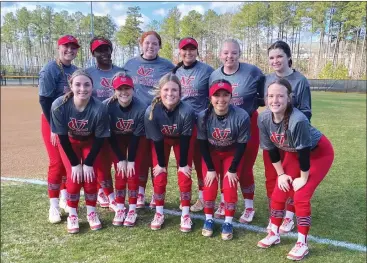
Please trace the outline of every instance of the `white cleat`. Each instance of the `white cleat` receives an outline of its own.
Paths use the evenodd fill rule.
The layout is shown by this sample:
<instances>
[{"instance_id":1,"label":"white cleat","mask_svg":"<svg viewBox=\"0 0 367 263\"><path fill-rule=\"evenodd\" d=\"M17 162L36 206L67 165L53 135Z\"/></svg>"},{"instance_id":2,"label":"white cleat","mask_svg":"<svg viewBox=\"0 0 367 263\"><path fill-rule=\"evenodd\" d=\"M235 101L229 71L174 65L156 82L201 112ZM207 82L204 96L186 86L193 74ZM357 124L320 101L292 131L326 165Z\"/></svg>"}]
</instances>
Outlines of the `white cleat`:
<instances>
[{"instance_id":1,"label":"white cleat","mask_svg":"<svg viewBox=\"0 0 367 263\"><path fill-rule=\"evenodd\" d=\"M255 214L255 210L252 208L246 208L241 216L239 220L240 223L245 223L243 224L251 223Z\"/></svg>"},{"instance_id":2,"label":"white cleat","mask_svg":"<svg viewBox=\"0 0 367 263\"><path fill-rule=\"evenodd\" d=\"M68 233L75 234L73 233L78 233L79 231L79 226L78 217L74 215L70 215L72 216L68 216L67 221L67 229Z\"/></svg>"},{"instance_id":3,"label":"white cleat","mask_svg":"<svg viewBox=\"0 0 367 263\"><path fill-rule=\"evenodd\" d=\"M137 217L137 213L133 210L132 210L128 212L124 222L123 224L124 226L131 227L135 225Z\"/></svg>"},{"instance_id":4,"label":"white cleat","mask_svg":"<svg viewBox=\"0 0 367 263\"><path fill-rule=\"evenodd\" d=\"M122 226L124 222L126 216L125 209L120 209L116 211L115 214L112 224L116 226Z\"/></svg>"},{"instance_id":5,"label":"white cleat","mask_svg":"<svg viewBox=\"0 0 367 263\"><path fill-rule=\"evenodd\" d=\"M159 213L155 213L154 219L152 220L151 225L150 224L152 230L157 230L161 229L162 226L164 222L164 215Z\"/></svg>"},{"instance_id":6,"label":"white cleat","mask_svg":"<svg viewBox=\"0 0 367 263\"><path fill-rule=\"evenodd\" d=\"M96 212L92 212L87 215L87 220L89 223L91 230L98 230L102 228L101 222L100 221Z\"/></svg>"},{"instance_id":7,"label":"white cleat","mask_svg":"<svg viewBox=\"0 0 367 263\"><path fill-rule=\"evenodd\" d=\"M190 215L184 215L186 216L181 216L181 220L180 229L182 232L190 232L192 229L192 224L193 224L191 220Z\"/></svg>"},{"instance_id":8,"label":"white cleat","mask_svg":"<svg viewBox=\"0 0 367 263\"><path fill-rule=\"evenodd\" d=\"M69 213L68 207L67 204L67 200L63 198L60 198L59 201L59 207L64 210L65 213Z\"/></svg>"},{"instance_id":9,"label":"white cleat","mask_svg":"<svg viewBox=\"0 0 367 263\"><path fill-rule=\"evenodd\" d=\"M99 203L100 207L104 208L108 208L109 206L109 200L107 196L106 196L104 192L102 192L98 194L97 199L97 203L98 205Z\"/></svg>"},{"instance_id":10,"label":"white cleat","mask_svg":"<svg viewBox=\"0 0 367 263\"><path fill-rule=\"evenodd\" d=\"M50 223L55 224L61 222L61 215L60 211L58 207L55 207L51 206L49 210L49 219Z\"/></svg>"},{"instance_id":11,"label":"white cleat","mask_svg":"<svg viewBox=\"0 0 367 263\"><path fill-rule=\"evenodd\" d=\"M138 194L137 202L136 207L137 208L144 208L145 206L145 195L143 194Z\"/></svg>"},{"instance_id":12,"label":"white cleat","mask_svg":"<svg viewBox=\"0 0 367 263\"><path fill-rule=\"evenodd\" d=\"M294 221L290 218L284 218L282 224L279 229L279 232L282 234L287 233L293 230L295 223L294 225Z\"/></svg>"},{"instance_id":13,"label":"white cleat","mask_svg":"<svg viewBox=\"0 0 367 263\"><path fill-rule=\"evenodd\" d=\"M279 244L280 242L280 238L279 234L275 234L275 233L271 231L266 237L258 242L257 246L261 248L268 248L273 245Z\"/></svg>"},{"instance_id":14,"label":"white cleat","mask_svg":"<svg viewBox=\"0 0 367 263\"><path fill-rule=\"evenodd\" d=\"M301 242L297 242L296 244L288 254L287 257L289 259L296 261L302 260L309 252L309 250L307 244Z\"/></svg>"}]
</instances>

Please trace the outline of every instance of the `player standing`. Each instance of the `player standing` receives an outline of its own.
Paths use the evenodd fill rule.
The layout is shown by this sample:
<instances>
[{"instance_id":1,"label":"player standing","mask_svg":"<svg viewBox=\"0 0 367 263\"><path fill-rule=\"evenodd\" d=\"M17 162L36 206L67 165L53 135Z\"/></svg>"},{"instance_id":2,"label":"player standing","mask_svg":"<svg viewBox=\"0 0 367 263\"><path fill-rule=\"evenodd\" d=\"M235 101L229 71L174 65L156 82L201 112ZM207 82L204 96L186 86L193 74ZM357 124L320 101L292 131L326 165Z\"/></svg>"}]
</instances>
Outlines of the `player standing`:
<instances>
[{"instance_id":1,"label":"player standing","mask_svg":"<svg viewBox=\"0 0 367 263\"><path fill-rule=\"evenodd\" d=\"M58 142L57 134L51 132L50 124L51 106L54 100L65 93L69 92L69 87L68 80L77 67L71 64L75 58L80 47L77 39L70 35L66 35L58 38L58 58L50 62L43 67L39 74L39 102L42 108L41 123L41 128L43 140L48 154L49 160L48 174L47 178L48 184L48 195L50 200L49 219L50 223L56 223L61 222L60 207L66 210L66 202L67 194L65 186L66 176L66 172L57 146Z\"/></svg>"},{"instance_id":2,"label":"player standing","mask_svg":"<svg viewBox=\"0 0 367 263\"><path fill-rule=\"evenodd\" d=\"M143 33L139 41L141 54L127 61L124 68L129 76L131 76L134 82L134 86L135 96L137 97L148 107L151 103L154 97L153 90L163 76L172 70L174 66L169 60L159 57L158 53L162 46L162 43L160 35L154 31L148 31ZM143 152L147 153L143 162L141 172L139 176L139 191L138 195L137 208L141 208L145 207L145 189L148 178L148 171L152 164L152 158L151 154L150 141L146 139L143 139L139 142L146 145L146 150ZM151 208L155 207L154 199L152 197Z\"/></svg>"},{"instance_id":3,"label":"player standing","mask_svg":"<svg viewBox=\"0 0 367 263\"><path fill-rule=\"evenodd\" d=\"M292 68L291 50L288 44L283 41L277 41L268 48L269 63L274 72L266 76L265 89L269 86L269 84L280 78L284 78L288 80L292 87L292 100L293 106L303 112L310 121L312 115L311 108L311 95L309 82L301 73ZM267 195L269 199L269 206L270 204L270 199L276 183L277 174L271 162L268 152L263 149L263 156L265 171L266 185ZM294 215L294 211L293 200L290 198L287 203L286 213L280 229L280 233L286 233L291 231L294 227L294 223L293 219ZM282 161L284 157L284 153L280 148L279 150ZM270 219L269 221L268 232L270 229ZM265 99L266 97L266 93L264 89Z\"/></svg>"},{"instance_id":4,"label":"player standing","mask_svg":"<svg viewBox=\"0 0 367 263\"><path fill-rule=\"evenodd\" d=\"M198 55L198 44L195 39L188 37L182 39L179 43L179 53L181 60L173 70L173 73L180 79L182 90L182 96L181 100L188 103L195 111L196 116L202 111L207 108L209 100L208 101L209 91L209 76L215 70L210 66L201 62L196 59ZM195 212L203 210L204 206L203 199L203 176L202 172L200 148L198 140L196 139L193 160L197 176L199 192L198 197L199 197L195 204L190 207L191 212Z\"/></svg>"},{"instance_id":5,"label":"player standing","mask_svg":"<svg viewBox=\"0 0 367 263\"><path fill-rule=\"evenodd\" d=\"M180 228L182 232L190 232L192 223L189 212L190 208L192 178L191 180L193 150L196 134L194 130L195 116L194 110L187 103L180 101L181 93L181 83L174 73L169 73L161 78L156 92L156 96L153 100L151 105L147 108L145 116L145 129L147 138L152 139L152 148L154 185L154 197L156 205L156 212L154 218L151 223L151 229L154 230L160 229L164 222L164 218L163 209L168 175L167 170L171 147L173 148L176 159L178 182L180 193L180 201L182 208L182 212Z\"/></svg>"},{"instance_id":6,"label":"player standing","mask_svg":"<svg viewBox=\"0 0 367 263\"><path fill-rule=\"evenodd\" d=\"M137 218L136 207L139 183L138 173L140 175L141 164L145 154L144 149L140 143L141 138L145 137L144 126L144 117L146 106L138 98L133 97L134 85L131 77L122 72L118 72L112 79L112 85L115 90L114 95L103 102L107 106L107 110L110 118L110 127L111 131L110 144L113 151L111 153L114 157L115 177L116 199L118 209L113 221L114 225L134 226ZM127 215L124 207L126 192L126 185L128 185L128 191L129 209Z\"/></svg>"},{"instance_id":7,"label":"player standing","mask_svg":"<svg viewBox=\"0 0 367 263\"><path fill-rule=\"evenodd\" d=\"M222 45L220 53L220 59L223 65L212 73L209 80L210 84L219 79L224 79L228 81L232 84L232 95L231 104L235 105L247 111L250 117L251 123L251 135L244 155L245 163L243 167L243 171L238 172L244 174L240 176L240 185L244 201L244 211L239 220L242 223L250 223L253 219L255 212L253 204L255 186L254 179L253 167L255 163L259 147L259 133L257 124L259 101L262 102L263 94L263 88L265 77L259 68L250 64L239 62L241 52L239 43L233 39L227 39ZM224 217L223 200L215 214L216 217Z\"/></svg>"},{"instance_id":8,"label":"player standing","mask_svg":"<svg viewBox=\"0 0 367 263\"><path fill-rule=\"evenodd\" d=\"M204 211L206 218L202 231L203 236L212 236L214 225L213 216L215 200L217 195L219 182L222 181L223 189L224 201L225 221L222 227L222 231L221 235L223 240L230 240L233 236L233 227L232 222L238 197L237 192L237 183L243 175L241 172L245 163L244 154L250 134L250 117L246 111L230 104L232 93L232 84L222 78L213 82L209 90L210 100L209 108L200 113L198 119L198 138L203 159L204 191Z\"/></svg>"},{"instance_id":9,"label":"player standing","mask_svg":"<svg viewBox=\"0 0 367 263\"><path fill-rule=\"evenodd\" d=\"M332 164L334 157L334 153L333 148L329 140L316 129L310 125L308 118L300 111L292 105L291 99L292 86L285 78L276 80L267 88L267 104L269 108L260 114L258 121L261 137L261 148L266 149L278 176L274 190L271 197L271 229L267 237L258 242L258 247L267 248L280 242L279 229L283 219L286 202L289 197L293 197L297 220L298 238L296 244L288 254L287 258L294 260L300 260L309 253L307 242L307 237L311 223L311 206L310 201L314 192L317 187L327 174ZM282 162L278 148L281 149L286 153Z\"/></svg>"},{"instance_id":10,"label":"player standing","mask_svg":"<svg viewBox=\"0 0 367 263\"><path fill-rule=\"evenodd\" d=\"M71 91L63 97L59 97L52 105L51 112L52 112L51 121L52 132L58 134L61 146L60 151L61 157L67 172L67 184L69 215L67 219L67 230L70 234L79 232L79 226L77 210L78 206L81 187L84 187L84 192L87 210L87 219L92 230L97 230L102 227L101 223L96 212L97 188L97 181L95 177L95 160L104 142L105 138L110 136L109 121L105 106L98 100L92 97L93 82L90 76L82 70L76 70L70 78Z\"/></svg>"}]
</instances>

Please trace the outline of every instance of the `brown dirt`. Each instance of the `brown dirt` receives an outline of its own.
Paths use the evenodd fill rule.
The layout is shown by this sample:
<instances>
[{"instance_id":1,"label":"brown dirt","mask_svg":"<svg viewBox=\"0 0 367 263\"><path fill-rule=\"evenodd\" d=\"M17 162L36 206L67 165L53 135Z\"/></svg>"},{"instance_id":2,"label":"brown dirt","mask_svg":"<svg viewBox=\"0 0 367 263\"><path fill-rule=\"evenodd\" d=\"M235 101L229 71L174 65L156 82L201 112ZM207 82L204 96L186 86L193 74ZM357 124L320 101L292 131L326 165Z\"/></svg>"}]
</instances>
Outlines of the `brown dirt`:
<instances>
[{"instance_id":1,"label":"brown dirt","mask_svg":"<svg viewBox=\"0 0 367 263\"><path fill-rule=\"evenodd\" d=\"M40 124L41 116L41 108L38 102L38 89L34 87L28 87L24 86L18 87L13 86L11 87L1 87L1 176L8 177L18 177L31 178L46 179L48 162L47 154L42 140Z\"/></svg>"}]
</instances>

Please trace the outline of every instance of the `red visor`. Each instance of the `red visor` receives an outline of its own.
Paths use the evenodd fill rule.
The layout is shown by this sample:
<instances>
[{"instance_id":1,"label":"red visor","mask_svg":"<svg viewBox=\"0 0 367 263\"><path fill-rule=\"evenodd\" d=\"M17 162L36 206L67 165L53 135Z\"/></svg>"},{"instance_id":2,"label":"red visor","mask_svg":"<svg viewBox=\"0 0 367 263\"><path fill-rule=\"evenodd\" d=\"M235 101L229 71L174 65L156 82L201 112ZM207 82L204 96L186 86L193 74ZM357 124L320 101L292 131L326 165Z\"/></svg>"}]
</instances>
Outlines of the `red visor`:
<instances>
[{"instance_id":1,"label":"red visor","mask_svg":"<svg viewBox=\"0 0 367 263\"><path fill-rule=\"evenodd\" d=\"M58 39L58 46L63 45L70 43L71 43L75 44L79 49L80 47L80 46L77 39L74 37L70 35L66 35L61 37Z\"/></svg>"},{"instance_id":2,"label":"red visor","mask_svg":"<svg viewBox=\"0 0 367 263\"><path fill-rule=\"evenodd\" d=\"M179 49L181 49L188 45L193 45L196 49L198 48L198 44L196 40L192 38L186 38L182 39L179 43Z\"/></svg>"},{"instance_id":3,"label":"red visor","mask_svg":"<svg viewBox=\"0 0 367 263\"><path fill-rule=\"evenodd\" d=\"M232 93L232 86L230 84L223 82L219 82L210 87L209 94L209 96L213 96L213 94L214 94L219 90L224 90L230 93Z\"/></svg>"},{"instance_id":4,"label":"red visor","mask_svg":"<svg viewBox=\"0 0 367 263\"><path fill-rule=\"evenodd\" d=\"M95 40L92 42L91 49L92 54L96 48L97 49L99 46L103 45L107 45L111 47L112 50L112 47L110 43L104 40L96 39L98 40Z\"/></svg>"},{"instance_id":5,"label":"red visor","mask_svg":"<svg viewBox=\"0 0 367 263\"><path fill-rule=\"evenodd\" d=\"M129 77L124 76L120 76L115 78L114 79L112 84L114 89L117 89L123 85L126 85L132 88L134 88L133 80Z\"/></svg>"}]
</instances>

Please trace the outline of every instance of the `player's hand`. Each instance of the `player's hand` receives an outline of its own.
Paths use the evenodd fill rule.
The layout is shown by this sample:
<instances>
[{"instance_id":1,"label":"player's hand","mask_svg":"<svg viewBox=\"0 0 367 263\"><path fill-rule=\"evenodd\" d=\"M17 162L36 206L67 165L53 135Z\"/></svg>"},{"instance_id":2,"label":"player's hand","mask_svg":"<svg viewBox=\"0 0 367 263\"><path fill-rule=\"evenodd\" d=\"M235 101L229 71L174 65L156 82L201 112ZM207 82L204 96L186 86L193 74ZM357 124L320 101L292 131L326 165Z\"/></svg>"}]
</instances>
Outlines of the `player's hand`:
<instances>
[{"instance_id":1,"label":"player's hand","mask_svg":"<svg viewBox=\"0 0 367 263\"><path fill-rule=\"evenodd\" d=\"M204 181L205 186L210 187L214 180L217 179L219 182L218 177L216 171L207 171Z\"/></svg>"},{"instance_id":2,"label":"player's hand","mask_svg":"<svg viewBox=\"0 0 367 263\"><path fill-rule=\"evenodd\" d=\"M73 183L78 183L78 184L82 182L83 170L82 166L83 165L79 164L76 166L72 166L71 178L72 178Z\"/></svg>"},{"instance_id":3,"label":"player's hand","mask_svg":"<svg viewBox=\"0 0 367 263\"><path fill-rule=\"evenodd\" d=\"M282 191L287 192L290 190L290 182L291 184L293 180L292 180L291 176L287 175L288 174L283 174L278 177L278 186Z\"/></svg>"},{"instance_id":4,"label":"player's hand","mask_svg":"<svg viewBox=\"0 0 367 263\"><path fill-rule=\"evenodd\" d=\"M126 175L127 163L125 160L123 161L119 161L117 164L117 176L121 176L123 179L125 175Z\"/></svg>"},{"instance_id":5,"label":"player's hand","mask_svg":"<svg viewBox=\"0 0 367 263\"><path fill-rule=\"evenodd\" d=\"M190 178L191 178L192 171L192 167L191 167L187 165L183 167L179 167L178 171L181 172L186 176Z\"/></svg>"},{"instance_id":6,"label":"player's hand","mask_svg":"<svg viewBox=\"0 0 367 263\"><path fill-rule=\"evenodd\" d=\"M127 162L126 173L127 178L131 178L134 174L135 176L135 162Z\"/></svg>"},{"instance_id":7,"label":"player's hand","mask_svg":"<svg viewBox=\"0 0 367 263\"><path fill-rule=\"evenodd\" d=\"M162 173L167 173L167 171L165 167L158 166L160 165L158 164L154 167L153 168L153 175L154 177L157 176Z\"/></svg>"},{"instance_id":8,"label":"player's hand","mask_svg":"<svg viewBox=\"0 0 367 263\"><path fill-rule=\"evenodd\" d=\"M84 182L90 183L93 182L95 176L93 167L92 166L88 166L84 164L83 165L83 170Z\"/></svg>"},{"instance_id":9,"label":"player's hand","mask_svg":"<svg viewBox=\"0 0 367 263\"><path fill-rule=\"evenodd\" d=\"M303 178L302 177L294 179L292 184L293 188L294 191L298 191L300 189L305 185L307 181Z\"/></svg>"},{"instance_id":10,"label":"player's hand","mask_svg":"<svg viewBox=\"0 0 367 263\"><path fill-rule=\"evenodd\" d=\"M56 147L58 143L58 138L57 134L56 134L52 132L51 131L50 140L51 144Z\"/></svg>"},{"instance_id":11,"label":"player's hand","mask_svg":"<svg viewBox=\"0 0 367 263\"><path fill-rule=\"evenodd\" d=\"M235 187L237 182L238 182L239 179L238 178L237 173L232 173L228 171L227 172L224 177L228 177L228 179L230 187Z\"/></svg>"}]
</instances>

